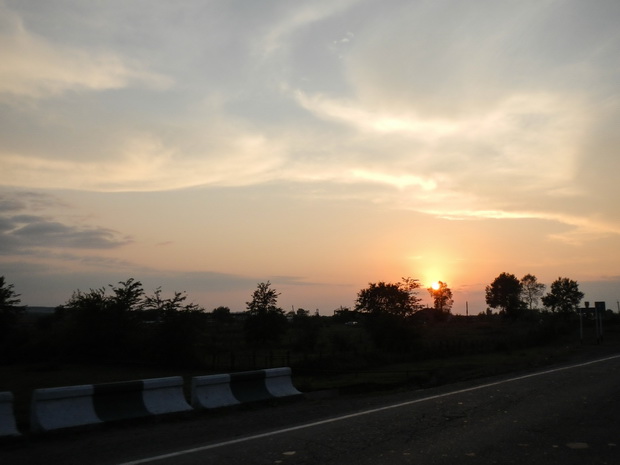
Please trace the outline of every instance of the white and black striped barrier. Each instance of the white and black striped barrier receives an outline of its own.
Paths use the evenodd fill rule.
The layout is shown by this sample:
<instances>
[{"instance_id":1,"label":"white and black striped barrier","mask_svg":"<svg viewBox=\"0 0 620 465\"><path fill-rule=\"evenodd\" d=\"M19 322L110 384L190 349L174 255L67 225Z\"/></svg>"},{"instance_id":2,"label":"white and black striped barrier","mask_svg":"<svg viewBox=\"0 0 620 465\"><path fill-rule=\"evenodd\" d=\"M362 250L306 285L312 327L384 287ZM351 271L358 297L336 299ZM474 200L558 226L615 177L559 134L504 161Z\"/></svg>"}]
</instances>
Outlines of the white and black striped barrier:
<instances>
[{"instance_id":1,"label":"white and black striped barrier","mask_svg":"<svg viewBox=\"0 0 620 465\"><path fill-rule=\"evenodd\" d=\"M197 409L209 409L299 395L303 394L295 388L292 382L290 367L196 377L192 378L192 407L187 403L183 391L183 380L181 376L112 383L37 389L32 394L30 427L32 432L41 432L149 416L190 411L193 407ZM13 414L13 397L10 392L0 393L0 436L19 435Z\"/></svg>"},{"instance_id":2,"label":"white and black striped barrier","mask_svg":"<svg viewBox=\"0 0 620 465\"><path fill-rule=\"evenodd\" d=\"M185 399L183 392L183 378L178 377L159 378L125 382L38 389L33 392L31 411L31 431L36 432L43 432L52 430L155 415L188 411L192 409Z\"/></svg>"},{"instance_id":3,"label":"white and black striped barrier","mask_svg":"<svg viewBox=\"0 0 620 465\"><path fill-rule=\"evenodd\" d=\"M10 392L0 392L0 437L21 436L17 428L14 412L13 403L13 394Z\"/></svg>"},{"instance_id":4,"label":"white and black striped barrier","mask_svg":"<svg viewBox=\"0 0 620 465\"><path fill-rule=\"evenodd\" d=\"M192 406L197 409L210 409L285 397L302 395L302 393L295 388L292 382L290 367L277 368L235 373L203 376L192 378Z\"/></svg>"}]
</instances>

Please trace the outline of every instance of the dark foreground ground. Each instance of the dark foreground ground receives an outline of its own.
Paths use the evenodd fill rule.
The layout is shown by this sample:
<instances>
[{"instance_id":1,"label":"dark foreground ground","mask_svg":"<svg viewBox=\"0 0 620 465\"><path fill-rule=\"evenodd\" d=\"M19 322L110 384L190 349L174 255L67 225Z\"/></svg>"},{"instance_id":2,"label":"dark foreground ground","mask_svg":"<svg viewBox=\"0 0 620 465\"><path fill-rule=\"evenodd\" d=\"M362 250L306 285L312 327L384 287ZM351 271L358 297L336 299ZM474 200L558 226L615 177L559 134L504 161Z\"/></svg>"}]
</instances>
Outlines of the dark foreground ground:
<instances>
[{"instance_id":1,"label":"dark foreground ground","mask_svg":"<svg viewBox=\"0 0 620 465\"><path fill-rule=\"evenodd\" d=\"M137 463L176 464L220 463L233 464L452 464L456 463L601 464L620 464L620 352L611 347L591 347L558 364L497 376L469 380L427 389L399 389L358 394L315 393L303 399L153 420L133 422L9 441L0 445L0 464L112 464Z\"/></svg>"}]
</instances>

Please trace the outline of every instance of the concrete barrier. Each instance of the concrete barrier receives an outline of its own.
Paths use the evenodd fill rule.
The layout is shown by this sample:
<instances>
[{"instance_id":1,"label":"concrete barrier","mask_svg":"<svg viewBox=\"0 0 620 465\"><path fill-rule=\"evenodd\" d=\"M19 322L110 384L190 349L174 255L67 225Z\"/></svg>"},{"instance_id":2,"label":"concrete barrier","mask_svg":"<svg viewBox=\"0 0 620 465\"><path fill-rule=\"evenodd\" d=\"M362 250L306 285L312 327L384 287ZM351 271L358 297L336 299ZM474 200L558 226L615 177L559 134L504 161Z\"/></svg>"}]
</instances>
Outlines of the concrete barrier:
<instances>
[{"instance_id":1,"label":"concrete barrier","mask_svg":"<svg viewBox=\"0 0 620 465\"><path fill-rule=\"evenodd\" d=\"M192 409L183 396L183 377L171 377L123 382L54 388L38 389L34 391L31 409L31 428L33 432L43 432L58 429L148 416L187 411Z\"/></svg>"},{"instance_id":2,"label":"concrete barrier","mask_svg":"<svg viewBox=\"0 0 620 465\"><path fill-rule=\"evenodd\" d=\"M267 391L265 380L265 370L257 370L255 371L239 372L231 374L231 389L235 398L239 400L242 403L248 403L269 400L274 397Z\"/></svg>"},{"instance_id":3,"label":"concrete barrier","mask_svg":"<svg viewBox=\"0 0 620 465\"><path fill-rule=\"evenodd\" d=\"M268 400L276 398L300 395L302 394L293 386L291 376L291 369L287 367L280 368L195 377L192 380L192 405L196 408L208 409Z\"/></svg>"},{"instance_id":4,"label":"concrete barrier","mask_svg":"<svg viewBox=\"0 0 620 465\"><path fill-rule=\"evenodd\" d=\"M267 389L271 395L277 398L280 397L284 397L302 395L302 393L295 388L292 382L292 373L290 367L282 367L280 368L269 369L265 370L266 374L266 378L265 380Z\"/></svg>"},{"instance_id":5,"label":"concrete barrier","mask_svg":"<svg viewBox=\"0 0 620 465\"><path fill-rule=\"evenodd\" d=\"M0 437L19 436L20 434L17 428L14 414L13 403L14 398L12 392L0 392Z\"/></svg>"},{"instance_id":6,"label":"concrete barrier","mask_svg":"<svg viewBox=\"0 0 620 465\"><path fill-rule=\"evenodd\" d=\"M235 405L241 403L234 396L231 389L230 380L231 378L229 374L219 374L215 375L201 376L192 378L192 406L197 409L209 409Z\"/></svg>"},{"instance_id":7,"label":"concrete barrier","mask_svg":"<svg viewBox=\"0 0 620 465\"><path fill-rule=\"evenodd\" d=\"M36 432L41 432L77 426L99 423L101 422L94 409L93 400L94 387L90 385L38 389L34 390L31 405L31 431Z\"/></svg>"},{"instance_id":8,"label":"concrete barrier","mask_svg":"<svg viewBox=\"0 0 620 465\"><path fill-rule=\"evenodd\" d=\"M143 385L142 381L129 381L127 382L110 383L94 385L93 395L92 399L94 408L98 418L103 422L107 422L137 418L148 416L149 414L144 404L142 392L143 390Z\"/></svg>"},{"instance_id":9,"label":"concrete barrier","mask_svg":"<svg viewBox=\"0 0 620 465\"><path fill-rule=\"evenodd\" d=\"M148 412L153 415L157 415L171 413L175 413L193 410L191 406L187 403L183 390L183 378L179 376L172 377L143 380L144 387L143 398L145 406Z\"/></svg>"},{"instance_id":10,"label":"concrete barrier","mask_svg":"<svg viewBox=\"0 0 620 465\"><path fill-rule=\"evenodd\" d=\"M44 432L53 430L149 416L188 411L194 408L209 409L292 396L302 395L293 385L289 367L271 369L196 377L192 378L192 407L186 402L183 392L183 380L181 376L112 383L37 389L33 392L31 408L31 431L36 432ZM12 412L12 402L13 398L11 393L0 393L0 436L4 434L18 434Z\"/></svg>"}]
</instances>

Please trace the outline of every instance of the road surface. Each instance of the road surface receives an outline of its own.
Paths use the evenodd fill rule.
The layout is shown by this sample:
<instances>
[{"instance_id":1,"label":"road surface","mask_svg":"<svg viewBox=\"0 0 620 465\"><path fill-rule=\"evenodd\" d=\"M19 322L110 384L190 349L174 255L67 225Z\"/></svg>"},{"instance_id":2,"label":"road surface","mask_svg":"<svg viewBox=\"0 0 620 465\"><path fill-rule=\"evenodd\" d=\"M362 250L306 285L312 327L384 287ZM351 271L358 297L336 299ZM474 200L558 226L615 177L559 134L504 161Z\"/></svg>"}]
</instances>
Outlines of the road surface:
<instances>
[{"instance_id":1,"label":"road surface","mask_svg":"<svg viewBox=\"0 0 620 465\"><path fill-rule=\"evenodd\" d=\"M475 381L426 390L299 401L271 406L250 407L232 411L208 412L183 418L118 425L36 439L28 439L0 446L0 464L67 464L120 465L261 464L339 464L492 464L620 464L620 354L603 358L570 365L558 366L535 372Z\"/></svg>"}]
</instances>

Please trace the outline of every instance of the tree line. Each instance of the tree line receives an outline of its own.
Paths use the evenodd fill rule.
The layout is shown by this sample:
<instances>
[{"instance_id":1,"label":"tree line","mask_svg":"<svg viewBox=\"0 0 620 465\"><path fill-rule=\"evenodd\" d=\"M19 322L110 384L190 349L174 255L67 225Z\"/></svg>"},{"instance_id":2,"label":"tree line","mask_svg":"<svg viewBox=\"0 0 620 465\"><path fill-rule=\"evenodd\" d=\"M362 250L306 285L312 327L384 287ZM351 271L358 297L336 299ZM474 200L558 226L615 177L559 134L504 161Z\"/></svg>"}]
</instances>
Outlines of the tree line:
<instances>
[{"instance_id":1,"label":"tree line","mask_svg":"<svg viewBox=\"0 0 620 465\"><path fill-rule=\"evenodd\" d=\"M485 288L485 300L490 309L498 310L499 314L511 318L518 318L538 309L538 302L542 302L545 309L553 313L568 314L576 312L584 294L579 289L578 282L561 276L551 284L550 290L545 296L546 285L539 282L535 275L527 274L519 280L514 274L503 272ZM427 309L422 305L417 293L421 286L418 280L410 278L403 278L399 283L369 283L368 287L359 291L355 305L356 310L370 315L387 314L402 317L408 317ZM453 293L446 283L439 281L436 286L427 288L433 302L432 310L437 318L441 319L451 312L453 304Z\"/></svg>"},{"instance_id":2,"label":"tree line","mask_svg":"<svg viewBox=\"0 0 620 465\"><path fill-rule=\"evenodd\" d=\"M215 354L240 348L257 349L285 348L292 351L307 352L315 349L328 319L330 324L349 324L363 327L377 349L408 353L415 349L422 327L450 320L453 298L451 289L444 281L426 289L432 299L432 308L422 305L418 292L423 288L418 279L407 277L396 283L382 282L370 283L358 292L353 308L341 307L334 311L333 317L322 317L301 309L285 313L278 305L279 294L268 281L258 284L242 313L234 315L228 307L218 307L209 312L188 300L185 293L174 292L171 297L164 297L161 287L147 295L141 283L132 278L115 284L83 292L78 290L50 316L29 319L14 287L0 275L0 347L2 361L48 359L88 361L128 361L175 365L200 365L207 354ZM539 301L553 314L568 315L574 312L584 296L576 282L567 278L559 278L553 282L548 293L543 296L546 286L529 273L520 279L509 273L501 273L486 289L486 303L508 321L521 320L538 311ZM329 345L339 348L350 348L354 344L334 332Z\"/></svg>"},{"instance_id":3,"label":"tree line","mask_svg":"<svg viewBox=\"0 0 620 465\"><path fill-rule=\"evenodd\" d=\"M553 282L548 293L543 295L547 286L539 282L533 274L527 274L519 280L514 274L503 272L489 285L485 289L485 299L490 308L498 309L502 315L512 318L518 318L523 316L528 312L538 309L538 302L541 301L545 308L551 312L566 315L576 312L584 295L580 290L577 282L568 278L560 277Z\"/></svg>"},{"instance_id":4,"label":"tree line","mask_svg":"<svg viewBox=\"0 0 620 465\"><path fill-rule=\"evenodd\" d=\"M279 293L271 287L271 282L259 283L246 305L246 311L239 315L234 315L228 307L220 306L209 312L199 305L188 302L186 293L174 292L171 297L165 297L160 287L151 294L146 293L141 282L131 278L113 285L85 291L78 290L63 304L57 307L52 315L33 317L28 314L12 284L8 284L2 275L0 279L0 363L22 360L53 359L60 360L151 363L162 365L200 365L207 355L239 348L261 349L277 347L285 335L289 335L289 344L294 347L311 347L316 341L319 328L319 320L310 316L310 312L300 309L286 314L277 304Z\"/></svg>"}]
</instances>

